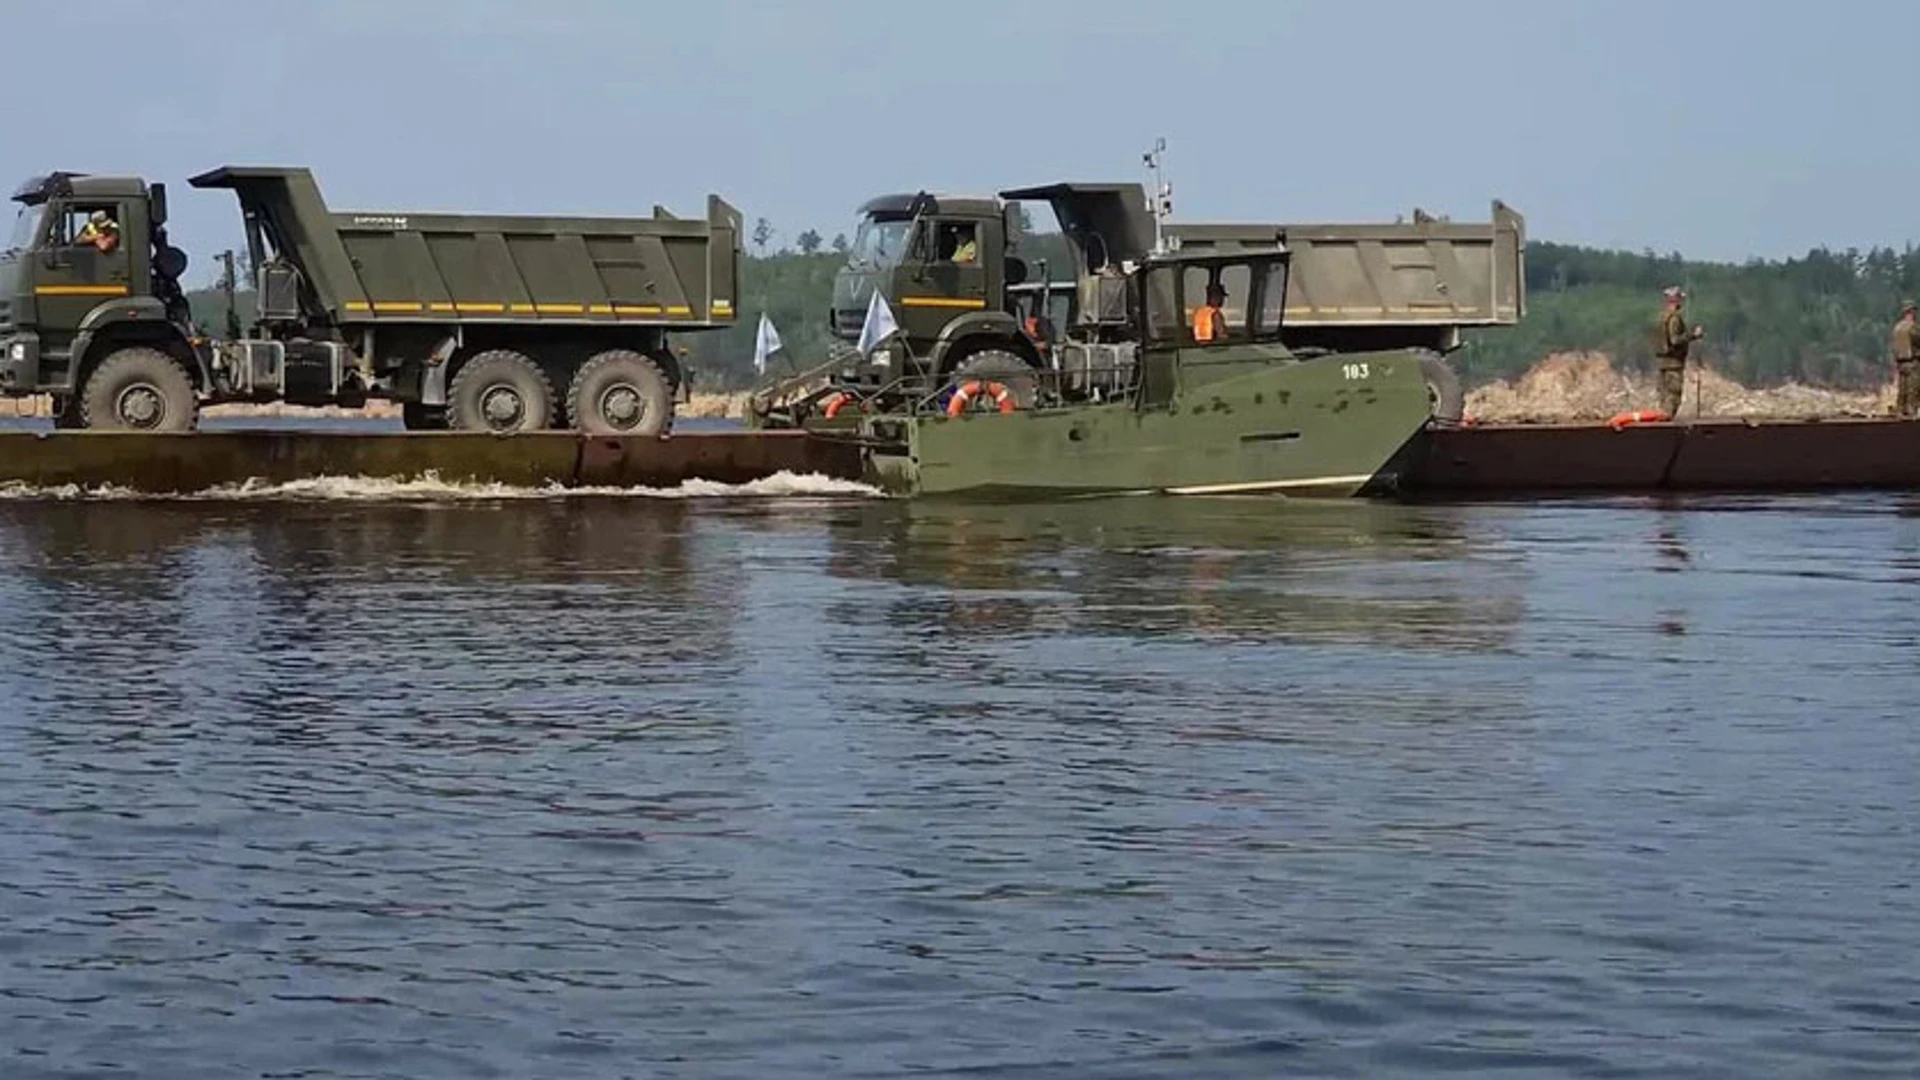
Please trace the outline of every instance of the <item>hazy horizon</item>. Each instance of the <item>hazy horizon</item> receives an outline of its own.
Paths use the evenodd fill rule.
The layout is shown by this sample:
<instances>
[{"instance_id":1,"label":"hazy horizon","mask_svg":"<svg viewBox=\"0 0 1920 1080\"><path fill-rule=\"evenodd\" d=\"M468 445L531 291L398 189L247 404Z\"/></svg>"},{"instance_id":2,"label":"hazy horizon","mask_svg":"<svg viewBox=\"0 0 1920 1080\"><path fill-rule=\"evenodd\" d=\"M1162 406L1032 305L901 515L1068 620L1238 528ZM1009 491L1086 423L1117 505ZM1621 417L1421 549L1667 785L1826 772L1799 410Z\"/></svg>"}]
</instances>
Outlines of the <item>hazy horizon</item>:
<instances>
[{"instance_id":1,"label":"hazy horizon","mask_svg":"<svg viewBox=\"0 0 1920 1080\"><path fill-rule=\"evenodd\" d=\"M869 194L918 188L987 191L1055 179L1145 180L1140 154L1163 135L1178 220L1391 220L1418 207L1459 220L1484 220L1495 197L1524 213L1531 239L1733 262L1798 256L1815 247L1903 247L1920 239L1911 196L1920 160L1906 50L1884 44L1910 33L1912 10L1887 0L1855 0L1805 14L1711 0L1671 7L1630 0L1600 6L1473 0L1446 12L1417 4L1222 0L1201 15L1135 1L973 4L960 16L854 0L804 10L742 0L692 6L561 0L533 9L500 0L406 7L355 0L271 9L224 0L179 0L163 9L130 0L100 0L77 11L45 5L14 14L13 77L48 87L58 109L16 107L3 161L8 185L49 168L140 173L173 189L174 241L193 256L192 280L207 279L215 252L240 235L231 194L189 189L186 177L224 163L309 165L333 208L643 215L656 203L698 217L710 190L777 228L776 247L812 228L830 240Z\"/></svg>"}]
</instances>

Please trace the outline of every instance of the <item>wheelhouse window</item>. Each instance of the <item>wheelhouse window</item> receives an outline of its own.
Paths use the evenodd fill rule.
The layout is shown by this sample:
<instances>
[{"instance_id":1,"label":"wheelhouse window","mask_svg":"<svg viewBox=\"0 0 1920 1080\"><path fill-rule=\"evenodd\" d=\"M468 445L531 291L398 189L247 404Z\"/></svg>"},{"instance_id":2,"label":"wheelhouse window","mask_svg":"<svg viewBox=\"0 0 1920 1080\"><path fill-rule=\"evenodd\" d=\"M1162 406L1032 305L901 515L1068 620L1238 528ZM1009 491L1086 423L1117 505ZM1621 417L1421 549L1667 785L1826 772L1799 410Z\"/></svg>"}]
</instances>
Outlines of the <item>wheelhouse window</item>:
<instances>
[{"instance_id":1,"label":"wheelhouse window","mask_svg":"<svg viewBox=\"0 0 1920 1080\"><path fill-rule=\"evenodd\" d=\"M1258 318L1258 332L1270 335L1278 333L1283 324L1285 312L1288 275L1288 263L1280 260L1273 260L1251 268L1260 280L1260 308Z\"/></svg>"},{"instance_id":2,"label":"wheelhouse window","mask_svg":"<svg viewBox=\"0 0 1920 1080\"><path fill-rule=\"evenodd\" d=\"M1186 261L1149 267L1142 278L1148 339L1165 344L1218 344L1272 339L1278 332L1284 315L1286 266L1280 258L1232 261ZM1201 313L1209 305L1217 306L1217 312Z\"/></svg>"}]
</instances>

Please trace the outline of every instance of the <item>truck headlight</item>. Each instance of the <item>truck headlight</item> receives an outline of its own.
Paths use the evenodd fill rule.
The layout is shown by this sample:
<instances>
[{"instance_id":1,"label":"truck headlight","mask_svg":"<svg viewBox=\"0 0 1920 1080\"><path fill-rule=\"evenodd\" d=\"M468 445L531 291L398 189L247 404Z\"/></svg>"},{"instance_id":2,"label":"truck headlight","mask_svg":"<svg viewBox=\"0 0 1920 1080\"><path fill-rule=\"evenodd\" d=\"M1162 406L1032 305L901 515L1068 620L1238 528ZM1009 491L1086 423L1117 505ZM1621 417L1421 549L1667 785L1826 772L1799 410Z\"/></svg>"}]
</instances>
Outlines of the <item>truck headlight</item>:
<instances>
[{"instance_id":1,"label":"truck headlight","mask_svg":"<svg viewBox=\"0 0 1920 1080\"><path fill-rule=\"evenodd\" d=\"M15 343L10 346L9 355L10 359L15 362L23 362L26 358L27 351L24 343Z\"/></svg>"}]
</instances>

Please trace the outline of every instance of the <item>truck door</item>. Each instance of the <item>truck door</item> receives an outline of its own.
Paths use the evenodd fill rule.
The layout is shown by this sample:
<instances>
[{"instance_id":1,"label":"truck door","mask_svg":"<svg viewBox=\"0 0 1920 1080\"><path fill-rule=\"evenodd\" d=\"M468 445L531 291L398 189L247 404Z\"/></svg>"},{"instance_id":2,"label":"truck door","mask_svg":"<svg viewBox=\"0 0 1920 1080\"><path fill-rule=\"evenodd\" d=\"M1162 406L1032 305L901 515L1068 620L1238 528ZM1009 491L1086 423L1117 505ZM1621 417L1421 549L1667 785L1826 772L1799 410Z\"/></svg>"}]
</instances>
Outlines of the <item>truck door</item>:
<instances>
[{"instance_id":1,"label":"truck door","mask_svg":"<svg viewBox=\"0 0 1920 1080\"><path fill-rule=\"evenodd\" d=\"M71 335L90 311L105 300L133 294L134 245L145 243L145 238L133 236L134 215L118 202L73 202L56 205L36 276L35 295L42 335L59 341Z\"/></svg>"},{"instance_id":2,"label":"truck door","mask_svg":"<svg viewBox=\"0 0 1920 1080\"><path fill-rule=\"evenodd\" d=\"M900 298L900 320L912 339L932 339L947 322L964 313L987 309L986 238L976 220L934 218L923 222L931 229L918 235L910 257L920 261L906 279Z\"/></svg>"}]
</instances>

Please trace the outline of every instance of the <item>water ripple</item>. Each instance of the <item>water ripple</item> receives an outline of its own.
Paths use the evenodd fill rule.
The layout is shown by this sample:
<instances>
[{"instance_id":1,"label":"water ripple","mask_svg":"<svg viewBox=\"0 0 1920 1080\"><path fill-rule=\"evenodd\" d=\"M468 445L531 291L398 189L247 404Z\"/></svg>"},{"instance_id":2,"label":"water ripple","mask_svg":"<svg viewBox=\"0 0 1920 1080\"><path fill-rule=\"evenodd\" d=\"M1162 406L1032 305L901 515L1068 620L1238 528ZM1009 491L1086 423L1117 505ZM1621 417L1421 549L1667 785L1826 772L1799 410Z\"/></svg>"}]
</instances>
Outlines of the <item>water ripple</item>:
<instances>
[{"instance_id":1,"label":"water ripple","mask_svg":"<svg viewBox=\"0 0 1920 1080\"><path fill-rule=\"evenodd\" d=\"M0 503L0 880L0 1076L39 1077L934 1076L1913 1075L1920 1067L1914 715L1920 516L1882 497L1404 507L1229 499L1000 507L729 495L673 500L412 489L255 492L190 500L13 496Z\"/></svg>"}]
</instances>

